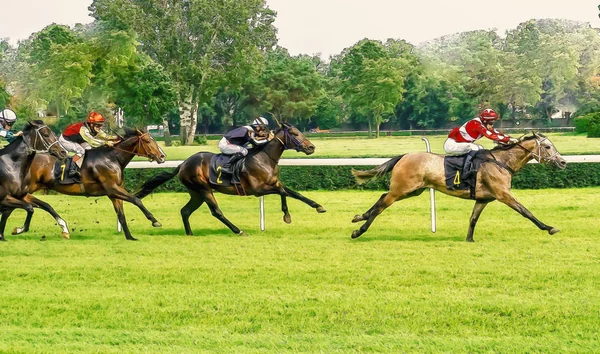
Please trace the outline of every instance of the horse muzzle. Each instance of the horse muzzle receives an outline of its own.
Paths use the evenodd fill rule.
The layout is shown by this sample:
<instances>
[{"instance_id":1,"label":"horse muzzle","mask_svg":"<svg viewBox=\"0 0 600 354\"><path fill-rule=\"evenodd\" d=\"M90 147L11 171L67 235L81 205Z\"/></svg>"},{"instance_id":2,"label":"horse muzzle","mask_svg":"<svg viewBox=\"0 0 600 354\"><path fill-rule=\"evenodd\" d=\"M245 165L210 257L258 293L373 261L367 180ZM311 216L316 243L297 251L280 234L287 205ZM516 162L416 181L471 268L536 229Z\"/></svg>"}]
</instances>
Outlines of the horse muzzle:
<instances>
[{"instance_id":1,"label":"horse muzzle","mask_svg":"<svg viewBox=\"0 0 600 354\"><path fill-rule=\"evenodd\" d=\"M311 144L307 145L308 146L303 145L302 150L306 155L310 155L314 153L315 151L315 146Z\"/></svg>"},{"instance_id":2,"label":"horse muzzle","mask_svg":"<svg viewBox=\"0 0 600 354\"><path fill-rule=\"evenodd\" d=\"M561 158L557 158L557 159L553 161L554 165L560 169L565 169L567 165L567 161Z\"/></svg>"}]
</instances>

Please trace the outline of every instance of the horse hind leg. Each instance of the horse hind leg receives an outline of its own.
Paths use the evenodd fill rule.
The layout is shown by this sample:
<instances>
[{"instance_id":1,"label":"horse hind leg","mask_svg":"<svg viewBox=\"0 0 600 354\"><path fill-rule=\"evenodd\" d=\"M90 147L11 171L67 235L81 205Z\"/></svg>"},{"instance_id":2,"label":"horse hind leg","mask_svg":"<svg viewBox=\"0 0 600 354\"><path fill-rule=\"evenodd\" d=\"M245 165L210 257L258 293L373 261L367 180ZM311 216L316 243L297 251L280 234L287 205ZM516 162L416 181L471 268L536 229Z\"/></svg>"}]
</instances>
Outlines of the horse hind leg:
<instances>
[{"instance_id":1,"label":"horse hind leg","mask_svg":"<svg viewBox=\"0 0 600 354\"><path fill-rule=\"evenodd\" d=\"M196 211L204 202L204 200L199 194L192 190L188 190L190 195L190 199L186 205L180 211L185 230L187 236L193 236L192 230L190 226L189 219L192 213Z\"/></svg>"},{"instance_id":2,"label":"horse hind leg","mask_svg":"<svg viewBox=\"0 0 600 354\"><path fill-rule=\"evenodd\" d=\"M229 221L224 215L218 206L216 201L212 192L204 192L200 194L204 197L205 201L209 207L213 216L219 220L224 224L234 233L238 235L245 235L245 233Z\"/></svg>"},{"instance_id":3,"label":"horse hind leg","mask_svg":"<svg viewBox=\"0 0 600 354\"><path fill-rule=\"evenodd\" d=\"M351 236L353 239L359 237L366 232L376 217L395 202L399 200L405 199L411 197L420 195L425 189L421 188L400 196L395 195L390 192L383 194L380 198L366 213L361 215L357 215L353 218L352 222L366 221L358 230L354 230Z\"/></svg>"}]
</instances>

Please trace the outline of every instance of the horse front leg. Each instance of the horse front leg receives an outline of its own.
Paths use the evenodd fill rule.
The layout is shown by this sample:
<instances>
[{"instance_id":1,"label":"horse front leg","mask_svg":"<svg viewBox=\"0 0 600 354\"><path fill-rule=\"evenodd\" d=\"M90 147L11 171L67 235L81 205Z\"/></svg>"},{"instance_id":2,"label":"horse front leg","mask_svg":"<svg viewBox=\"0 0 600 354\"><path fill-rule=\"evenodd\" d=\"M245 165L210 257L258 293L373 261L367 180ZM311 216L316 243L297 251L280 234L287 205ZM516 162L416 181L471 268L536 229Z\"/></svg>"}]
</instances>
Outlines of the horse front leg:
<instances>
[{"instance_id":1,"label":"horse front leg","mask_svg":"<svg viewBox=\"0 0 600 354\"><path fill-rule=\"evenodd\" d=\"M33 206L41 209L47 212L54 218L61 229L61 233L62 237L66 239L70 239L70 233L66 221L47 203L41 200L30 194L29 194L22 199L29 203ZM27 212L26 220L23 226L14 228L12 234L14 235L18 235L28 231L30 226L31 218L32 220L33 213Z\"/></svg>"},{"instance_id":2,"label":"horse front leg","mask_svg":"<svg viewBox=\"0 0 600 354\"><path fill-rule=\"evenodd\" d=\"M113 204L114 209L117 215L119 221L122 227L124 233L127 240L138 241L131 234L127 224L125 215L124 214L123 204L123 200L113 197L109 197L111 200Z\"/></svg>"},{"instance_id":3,"label":"horse front leg","mask_svg":"<svg viewBox=\"0 0 600 354\"><path fill-rule=\"evenodd\" d=\"M131 194L121 186L115 184L105 189L107 194L111 198L116 198L125 201L129 202L135 205L140 209L147 219L151 221L153 227L161 227L161 224L144 205L141 199Z\"/></svg>"},{"instance_id":4,"label":"horse front leg","mask_svg":"<svg viewBox=\"0 0 600 354\"><path fill-rule=\"evenodd\" d=\"M321 205L297 192L290 189L282 185L281 189L284 193L279 192L282 196L287 195L293 198L301 201L313 208L315 208L318 213L323 213L327 211Z\"/></svg>"},{"instance_id":5,"label":"horse front leg","mask_svg":"<svg viewBox=\"0 0 600 354\"><path fill-rule=\"evenodd\" d=\"M5 242L7 241L4 236L4 233L7 220L10 215L14 209L10 208L5 208L7 209L2 210L0 221L0 241L4 241Z\"/></svg>"},{"instance_id":6,"label":"horse front leg","mask_svg":"<svg viewBox=\"0 0 600 354\"><path fill-rule=\"evenodd\" d=\"M519 202L515 199L509 191L504 191L504 192L496 196L497 200L507 205L516 211L520 214L534 223L538 228L542 230L546 230L550 235L552 235L560 231L560 230L553 227L545 224L538 219L526 208Z\"/></svg>"},{"instance_id":7,"label":"horse front leg","mask_svg":"<svg viewBox=\"0 0 600 354\"><path fill-rule=\"evenodd\" d=\"M476 201L471 215L470 220L467 238L466 239L467 242L474 242L473 236L475 227L479 217L482 212L489 202L487 201Z\"/></svg>"}]
</instances>

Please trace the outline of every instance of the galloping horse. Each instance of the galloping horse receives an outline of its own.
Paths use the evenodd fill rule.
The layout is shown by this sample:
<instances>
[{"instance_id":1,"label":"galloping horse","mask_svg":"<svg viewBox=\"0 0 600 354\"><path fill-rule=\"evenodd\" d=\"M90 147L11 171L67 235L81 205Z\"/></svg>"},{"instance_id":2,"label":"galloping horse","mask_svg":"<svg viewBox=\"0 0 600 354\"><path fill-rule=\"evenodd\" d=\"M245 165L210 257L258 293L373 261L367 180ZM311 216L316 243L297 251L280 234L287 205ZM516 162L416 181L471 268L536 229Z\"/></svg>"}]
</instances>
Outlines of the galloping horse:
<instances>
[{"instance_id":1,"label":"galloping horse","mask_svg":"<svg viewBox=\"0 0 600 354\"><path fill-rule=\"evenodd\" d=\"M47 204L28 194L30 167L35 156L45 156L35 154L47 152L59 158L65 158L67 154L58 141L54 133L40 120L28 122L24 127L23 134L5 148L0 150L0 173L0 210L2 214L0 221L0 241L5 241L4 234L6 223L5 215L9 215L15 208L21 208L33 213L33 207L40 207L52 214L60 224L62 220L58 214Z\"/></svg>"},{"instance_id":2,"label":"galloping horse","mask_svg":"<svg viewBox=\"0 0 600 354\"><path fill-rule=\"evenodd\" d=\"M514 144L498 146L491 150L486 152L486 157L477 174L475 191L476 201L471 217L466 241L473 242L474 228L481 213L488 203L497 200L507 205L531 221L539 228L547 231L551 235L560 231L556 228L546 225L533 216L533 214L514 198L510 192L512 174L520 169L533 158L539 162L551 164L561 169L566 168L566 163L549 139L543 135L538 133L531 135ZM371 170L365 171L351 171L359 184L384 175L392 170L389 192L382 195L378 201L364 214L354 216L352 223L367 220L359 229L353 231L352 238L360 237L366 231L377 216L396 201L419 195L427 188L433 188L449 195L465 199L470 199L470 190L450 190L446 188L444 169L444 156L429 153L411 153L398 156Z\"/></svg>"},{"instance_id":3,"label":"galloping horse","mask_svg":"<svg viewBox=\"0 0 600 354\"><path fill-rule=\"evenodd\" d=\"M136 205L152 223L154 227L162 226L146 208L140 199L129 193L123 186L123 177L124 169L134 156L148 157L150 161L165 162L165 155L156 142L148 133L144 133L138 130L128 130L123 140L113 147L101 147L87 151L81 170L82 184L72 184L66 185L60 184L55 179L56 158L46 155L38 155L34 158L31 168L31 178L28 192L32 193L40 189L51 189L67 195L94 196L108 196L111 200L127 240L137 240L132 237L127 224L123 209L123 200ZM32 213L28 212L24 226L15 230L15 235L28 231L31 220ZM62 235L69 239L68 228L66 228L66 233Z\"/></svg>"},{"instance_id":4,"label":"galloping horse","mask_svg":"<svg viewBox=\"0 0 600 354\"><path fill-rule=\"evenodd\" d=\"M314 208L321 214L326 211L321 205L284 186L278 178L278 162L284 150L291 148L309 155L315 152L315 147L298 129L284 122L279 129L274 130L274 138L261 149L251 150L245 161L244 167L240 174L241 183L246 195L262 196L269 194L277 194L281 195L282 210L284 214L283 220L287 223L291 223L291 217L288 211L286 197L289 196L299 200ZM222 222L233 232L240 235L245 233L230 222L223 214L219 207L213 194L213 190L224 194L237 195L238 193L234 186L222 186L211 184L209 180L209 165L214 154L209 152L199 152L187 159L172 172L164 172L156 175L146 182L135 195L141 199L151 193L154 189L177 175L190 194L190 201L180 210L185 229L187 235L193 235L189 222L189 216L205 202L211 210L212 215Z\"/></svg>"}]
</instances>

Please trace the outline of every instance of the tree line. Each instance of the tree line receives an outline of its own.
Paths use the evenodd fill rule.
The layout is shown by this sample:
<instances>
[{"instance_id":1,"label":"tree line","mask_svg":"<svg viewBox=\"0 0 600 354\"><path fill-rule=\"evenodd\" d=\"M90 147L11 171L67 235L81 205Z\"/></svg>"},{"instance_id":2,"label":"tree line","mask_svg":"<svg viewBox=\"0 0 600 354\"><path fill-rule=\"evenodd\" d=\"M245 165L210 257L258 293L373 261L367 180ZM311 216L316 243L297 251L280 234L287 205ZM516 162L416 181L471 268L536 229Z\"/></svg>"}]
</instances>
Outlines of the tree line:
<instances>
[{"instance_id":1,"label":"tree line","mask_svg":"<svg viewBox=\"0 0 600 354\"><path fill-rule=\"evenodd\" d=\"M564 20L529 20L501 36L492 30L479 30L449 35L415 46L401 39L376 40L364 39L325 60L316 55L292 55L277 43L277 31L273 24L276 14L261 0L94 0L89 8L95 22L71 27L53 24L11 47L6 40L0 41L0 105L13 107L21 117L35 117L40 110L58 117L58 128L82 118L91 109L110 116L118 106L123 109L128 125L162 124L180 134L184 144L191 144L198 133L223 132L234 126L245 124L258 115L292 123L305 130L312 128L329 129L337 127L364 128L378 137L382 125L399 129L433 129L461 123L473 117L482 107L493 107L506 121L537 120L549 125L557 112L584 114L600 110L600 32L586 23Z\"/></svg>"}]
</instances>

